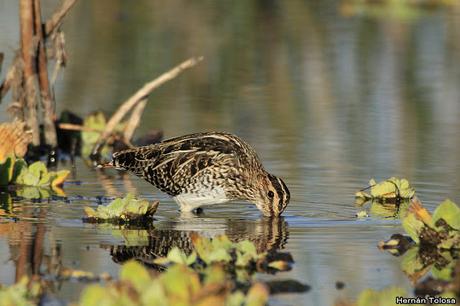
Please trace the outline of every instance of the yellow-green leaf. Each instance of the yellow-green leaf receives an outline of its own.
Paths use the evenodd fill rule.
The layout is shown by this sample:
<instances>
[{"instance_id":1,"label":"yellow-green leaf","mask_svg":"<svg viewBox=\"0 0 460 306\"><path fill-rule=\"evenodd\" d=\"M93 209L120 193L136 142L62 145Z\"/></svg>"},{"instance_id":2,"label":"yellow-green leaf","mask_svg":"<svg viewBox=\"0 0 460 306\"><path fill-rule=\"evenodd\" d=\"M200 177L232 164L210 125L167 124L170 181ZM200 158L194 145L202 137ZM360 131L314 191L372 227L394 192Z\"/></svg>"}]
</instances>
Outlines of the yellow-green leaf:
<instances>
[{"instance_id":1,"label":"yellow-green leaf","mask_svg":"<svg viewBox=\"0 0 460 306\"><path fill-rule=\"evenodd\" d=\"M132 259L122 266L120 273L120 279L131 282L137 290L142 291L151 279L151 278L148 272L142 265Z\"/></svg>"},{"instance_id":2,"label":"yellow-green leaf","mask_svg":"<svg viewBox=\"0 0 460 306\"><path fill-rule=\"evenodd\" d=\"M460 208L454 203L448 199L447 199L439 205L435 210L433 214L433 223L436 224L436 220L437 221L442 218L450 226L455 229L460 230Z\"/></svg>"}]
</instances>

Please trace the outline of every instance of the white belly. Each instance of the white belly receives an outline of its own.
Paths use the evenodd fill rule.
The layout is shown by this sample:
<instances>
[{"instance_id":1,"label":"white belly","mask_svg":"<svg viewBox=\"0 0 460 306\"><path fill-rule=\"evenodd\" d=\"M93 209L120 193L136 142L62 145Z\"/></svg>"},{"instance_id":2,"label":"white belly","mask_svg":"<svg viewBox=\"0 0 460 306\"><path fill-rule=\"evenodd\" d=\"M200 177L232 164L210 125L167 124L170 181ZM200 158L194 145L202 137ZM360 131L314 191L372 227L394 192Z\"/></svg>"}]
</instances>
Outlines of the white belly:
<instances>
[{"instance_id":1,"label":"white belly","mask_svg":"<svg viewBox=\"0 0 460 306\"><path fill-rule=\"evenodd\" d=\"M218 187L212 189L202 190L196 193L183 193L173 198L180 207L181 211L188 212L192 211L197 208L202 206L209 205L224 203L230 201L226 196L224 190Z\"/></svg>"}]
</instances>

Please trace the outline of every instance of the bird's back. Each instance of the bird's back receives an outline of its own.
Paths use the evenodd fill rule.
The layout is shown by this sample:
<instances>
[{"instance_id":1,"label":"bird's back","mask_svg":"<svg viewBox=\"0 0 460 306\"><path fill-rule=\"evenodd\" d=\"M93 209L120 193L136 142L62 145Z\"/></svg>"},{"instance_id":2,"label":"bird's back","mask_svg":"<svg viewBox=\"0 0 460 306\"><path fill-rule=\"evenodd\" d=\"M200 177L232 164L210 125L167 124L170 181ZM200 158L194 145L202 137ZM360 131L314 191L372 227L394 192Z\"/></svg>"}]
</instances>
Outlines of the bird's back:
<instances>
[{"instance_id":1,"label":"bird's back","mask_svg":"<svg viewBox=\"0 0 460 306\"><path fill-rule=\"evenodd\" d=\"M238 182L230 180L243 180L263 168L254 150L244 141L232 134L211 132L192 134L169 139L157 144L118 152L113 154L113 166L130 171L146 180L161 190L173 196L186 192L196 192L195 188L209 187L213 184L229 184L238 185Z\"/></svg>"}]
</instances>

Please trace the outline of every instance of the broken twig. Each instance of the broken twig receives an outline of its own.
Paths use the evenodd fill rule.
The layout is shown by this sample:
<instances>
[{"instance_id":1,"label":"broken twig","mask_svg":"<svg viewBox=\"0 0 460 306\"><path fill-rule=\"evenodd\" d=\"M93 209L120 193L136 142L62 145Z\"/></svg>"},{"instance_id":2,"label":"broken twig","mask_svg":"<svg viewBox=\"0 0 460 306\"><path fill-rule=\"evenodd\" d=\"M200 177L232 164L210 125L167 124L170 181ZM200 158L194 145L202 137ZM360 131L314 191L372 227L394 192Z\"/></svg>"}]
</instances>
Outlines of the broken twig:
<instances>
[{"instance_id":1,"label":"broken twig","mask_svg":"<svg viewBox=\"0 0 460 306\"><path fill-rule=\"evenodd\" d=\"M48 75L47 60L45 45L45 38L42 30L41 9L40 0L34 0L33 2L34 12L35 34L38 39L37 62L37 66L38 80L40 91L42 109L45 141L47 145L54 149L57 147L57 136L54 122L55 120L55 116L53 106L53 97L51 93Z\"/></svg>"},{"instance_id":2,"label":"broken twig","mask_svg":"<svg viewBox=\"0 0 460 306\"><path fill-rule=\"evenodd\" d=\"M109 120L103 132L94 146L90 157L97 162L100 158L100 153L108 138L112 133L114 129L124 117L124 116L141 102L145 100L153 90L159 87L168 81L173 79L185 70L193 67L203 59L203 57L195 57L187 60L170 70L161 75L152 81L146 84L127 100L121 104L121 105Z\"/></svg>"},{"instance_id":3,"label":"broken twig","mask_svg":"<svg viewBox=\"0 0 460 306\"><path fill-rule=\"evenodd\" d=\"M140 120L146 105L148 99L144 99L138 103L133 110L125 128L123 137L125 143L130 144L136 128L139 126Z\"/></svg>"},{"instance_id":4,"label":"broken twig","mask_svg":"<svg viewBox=\"0 0 460 306\"><path fill-rule=\"evenodd\" d=\"M61 6L52 16L46 23L45 26L45 38L49 36L61 23L63 19L69 11L74 5L77 1L78 0L65 0Z\"/></svg>"},{"instance_id":5,"label":"broken twig","mask_svg":"<svg viewBox=\"0 0 460 306\"><path fill-rule=\"evenodd\" d=\"M95 132L101 132L100 130L76 124L66 123L61 123L58 125L60 129L65 130L76 131Z\"/></svg>"},{"instance_id":6,"label":"broken twig","mask_svg":"<svg viewBox=\"0 0 460 306\"><path fill-rule=\"evenodd\" d=\"M0 73L1 73L3 61L4 59L4 53L0 52Z\"/></svg>"}]
</instances>

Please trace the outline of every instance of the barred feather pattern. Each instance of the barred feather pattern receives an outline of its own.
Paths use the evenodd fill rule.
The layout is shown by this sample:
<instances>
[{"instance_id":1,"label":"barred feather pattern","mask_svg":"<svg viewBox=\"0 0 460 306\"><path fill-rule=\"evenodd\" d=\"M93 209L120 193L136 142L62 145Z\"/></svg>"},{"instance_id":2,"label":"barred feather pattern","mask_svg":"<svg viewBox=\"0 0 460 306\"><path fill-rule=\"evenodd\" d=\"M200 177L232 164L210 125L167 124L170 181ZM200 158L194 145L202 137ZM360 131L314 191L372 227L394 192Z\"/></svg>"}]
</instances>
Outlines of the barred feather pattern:
<instances>
[{"instance_id":1,"label":"barred feather pattern","mask_svg":"<svg viewBox=\"0 0 460 306\"><path fill-rule=\"evenodd\" d=\"M126 150L114 153L112 163L116 168L127 170L144 179L162 191L174 197L184 196L176 199L181 206L189 198L196 198L199 206L213 200L217 203L239 199L254 202L266 215L278 215L282 212L289 201L290 196L286 185L279 179L265 171L256 153L251 146L238 137L229 133L210 132L193 134L173 138L153 145ZM272 187L277 199L276 203L271 199L267 199L267 190ZM217 189L224 190L224 196L216 192L210 194ZM217 198L206 199L207 197L221 197Z\"/></svg>"}]
</instances>

